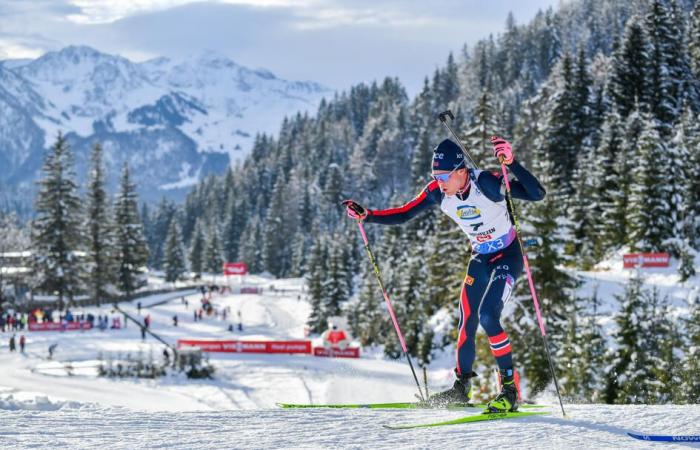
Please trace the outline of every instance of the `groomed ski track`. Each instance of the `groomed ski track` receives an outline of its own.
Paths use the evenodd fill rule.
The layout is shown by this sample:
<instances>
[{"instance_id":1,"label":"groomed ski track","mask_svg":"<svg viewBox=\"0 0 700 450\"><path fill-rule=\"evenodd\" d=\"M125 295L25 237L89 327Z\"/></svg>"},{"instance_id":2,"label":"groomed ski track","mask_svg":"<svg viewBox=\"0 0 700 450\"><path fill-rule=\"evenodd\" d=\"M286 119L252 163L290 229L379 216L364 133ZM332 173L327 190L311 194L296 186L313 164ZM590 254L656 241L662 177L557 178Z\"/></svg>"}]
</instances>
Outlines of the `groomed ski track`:
<instances>
[{"instance_id":1,"label":"groomed ski track","mask_svg":"<svg viewBox=\"0 0 700 450\"><path fill-rule=\"evenodd\" d=\"M257 448L493 448L583 449L598 448L659 448L659 443L637 441L626 435L629 430L645 433L685 434L700 421L698 407L664 406L621 406L580 405L569 406L571 418L562 419L553 415L410 430L386 430L381 424L417 423L459 418L464 415L454 411L285 410L257 410L212 412L154 413L138 412L124 408L87 406L63 408L57 411L0 411L0 446L4 449L35 447L44 448L95 448L99 447L119 449L148 448L191 449ZM698 448L698 443L664 444L664 448Z\"/></svg>"}]
</instances>

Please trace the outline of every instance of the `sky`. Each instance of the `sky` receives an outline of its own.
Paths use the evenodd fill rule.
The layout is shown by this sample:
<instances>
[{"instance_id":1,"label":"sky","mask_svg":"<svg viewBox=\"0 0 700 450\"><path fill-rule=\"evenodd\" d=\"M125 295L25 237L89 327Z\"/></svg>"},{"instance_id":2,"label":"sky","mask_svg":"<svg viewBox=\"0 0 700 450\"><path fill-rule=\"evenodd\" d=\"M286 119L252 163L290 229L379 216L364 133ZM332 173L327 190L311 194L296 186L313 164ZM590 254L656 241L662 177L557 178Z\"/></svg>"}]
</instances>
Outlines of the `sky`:
<instances>
[{"instance_id":1,"label":"sky","mask_svg":"<svg viewBox=\"0 0 700 450\"><path fill-rule=\"evenodd\" d=\"M419 90L425 77L444 64L450 52L459 53L463 46L502 32L508 13L512 12L517 24L527 23L539 10L557 6L559 0L227 0L195 2L183 0L1 0L0 5L0 59L35 58L48 51L58 50L68 45L87 45L104 52L121 55L137 62L160 56L181 58L212 50L252 69L265 68L284 79L317 81L333 89L346 89L356 83L382 79L386 76L398 76L412 96Z\"/></svg>"}]
</instances>

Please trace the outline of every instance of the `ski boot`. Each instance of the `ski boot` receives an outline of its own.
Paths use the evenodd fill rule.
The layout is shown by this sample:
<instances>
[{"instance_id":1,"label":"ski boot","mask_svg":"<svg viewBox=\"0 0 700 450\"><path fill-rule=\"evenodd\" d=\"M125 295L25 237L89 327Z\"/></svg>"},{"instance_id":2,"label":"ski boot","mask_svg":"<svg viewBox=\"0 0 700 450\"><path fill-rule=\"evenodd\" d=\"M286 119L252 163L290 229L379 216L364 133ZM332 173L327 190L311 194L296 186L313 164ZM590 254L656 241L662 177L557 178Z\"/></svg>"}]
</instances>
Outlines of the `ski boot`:
<instances>
[{"instance_id":1,"label":"ski boot","mask_svg":"<svg viewBox=\"0 0 700 450\"><path fill-rule=\"evenodd\" d=\"M511 368L507 369L501 369L499 372L499 382L501 386L501 391L496 398L489 402L484 413L495 413L514 412L518 409L520 402L520 397L517 373Z\"/></svg>"},{"instance_id":2,"label":"ski boot","mask_svg":"<svg viewBox=\"0 0 700 450\"><path fill-rule=\"evenodd\" d=\"M468 374L457 374L456 369L454 374L458 377L454 382L453 387L444 391L435 394L430 396L426 403L430 407L437 408L449 406L466 406L470 404L472 394L471 387L471 383L470 379L476 375L476 373L472 372Z\"/></svg>"}]
</instances>

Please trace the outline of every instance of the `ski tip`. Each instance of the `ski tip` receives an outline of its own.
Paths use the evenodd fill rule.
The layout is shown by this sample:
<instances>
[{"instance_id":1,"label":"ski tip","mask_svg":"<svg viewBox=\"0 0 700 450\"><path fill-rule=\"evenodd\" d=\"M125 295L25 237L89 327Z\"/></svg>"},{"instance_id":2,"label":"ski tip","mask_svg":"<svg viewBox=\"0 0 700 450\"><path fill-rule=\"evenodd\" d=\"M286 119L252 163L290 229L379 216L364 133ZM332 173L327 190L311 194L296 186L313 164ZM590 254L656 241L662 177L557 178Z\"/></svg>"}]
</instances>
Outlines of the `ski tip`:
<instances>
[{"instance_id":1,"label":"ski tip","mask_svg":"<svg viewBox=\"0 0 700 450\"><path fill-rule=\"evenodd\" d=\"M642 434L627 432L628 435L633 438L639 440L647 441L666 442L675 442L700 443L700 435L652 435Z\"/></svg>"}]
</instances>

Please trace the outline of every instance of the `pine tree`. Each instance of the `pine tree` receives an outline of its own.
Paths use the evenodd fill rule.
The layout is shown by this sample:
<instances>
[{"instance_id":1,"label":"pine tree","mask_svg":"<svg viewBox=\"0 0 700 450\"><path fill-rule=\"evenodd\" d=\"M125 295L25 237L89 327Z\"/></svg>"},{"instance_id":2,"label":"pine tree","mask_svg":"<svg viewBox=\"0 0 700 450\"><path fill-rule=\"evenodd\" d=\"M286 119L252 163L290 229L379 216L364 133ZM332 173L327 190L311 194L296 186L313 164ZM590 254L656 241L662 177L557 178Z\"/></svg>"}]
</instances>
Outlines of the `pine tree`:
<instances>
[{"instance_id":1,"label":"pine tree","mask_svg":"<svg viewBox=\"0 0 700 450\"><path fill-rule=\"evenodd\" d=\"M697 287L688 300L688 308L689 312L687 320L685 321L686 331L686 344L682 366L684 370L682 374L682 382L679 391L682 397L682 402L692 404L696 404L700 403L700 298Z\"/></svg>"},{"instance_id":2,"label":"pine tree","mask_svg":"<svg viewBox=\"0 0 700 450\"><path fill-rule=\"evenodd\" d=\"M617 172L617 159L622 150L622 144L623 130L619 115L613 110L607 117L602 128L601 142L592 155L594 162L587 176L591 178L594 188L586 200L589 204L588 215L589 222L592 226L588 237L594 242L593 255L596 261L602 259L607 249L617 246L622 242L623 236L619 235L619 223L615 208L616 196L621 192L621 179L623 175Z\"/></svg>"},{"instance_id":3,"label":"pine tree","mask_svg":"<svg viewBox=\"0 0 700 450\"><path fill-rule=\"evenodd\" d=\"M276 276L284 276L289 265L288 237L293 231L289 226L288 214L286 212L287 195L285 191L287 187L284 175L280 175L277 180L273 191L269 209L267 211L264 228L264 238L262 251L263 257L263 264L266 270Z\"/></svg>"},{"instance_id":4,"label":"pine tree","mask_svg":"<svg viewBox=\"0 0 700 450\"><path fill-rule=\"evenodd\" d=\"M189 254L190 269L194 274L195 278L201 278L202 273L204 270L204 261L205 239L201 221L197 221L190 245Z\"/></svg>"},{"instance_id":5,"label":"pine tree","mask_svg":"<svg viewBox=\"0 0 700 450\"><path fill-rule=\"evenodd\" d=\"M307 323L312 331L318 333L322 332L326 327L326 320L328 315L324 307L325 305L324 274L328 256L323 237L317 235L312 248L306 278L306 282L308 290L308 295L311 306L311 311Z\"/></svg>"},{"instance_id":6,"label":"pine tree","mask_svg":"<svg viewBox=\"0 0 700 450\"><path fill-rule=\"evenodd\" d=\"M369 263L362 266L361 277L362 281L360 293L356 301L350 307L350 323L354 334L363 347L370 346L380 343L383 337L389 333L387 326L388 314L383 306L382 294L378 286L373 269Z\"/></svg>"},{"instance_id":7,"label":"pine tree","mask_svg":"<svg viewBox=\"0 0 700 450\"><path fill-rule=\"evenodd\" d=\"M326 269L324 274L322 283L323 295L322 309L326 317L341 315L341 308L343 303L348 300L349 296L347 281L347 268L344 256L344 249L342 245L343 240L333 239L330 245L328 257L325 265Z\"/></svg>"},{"instance_id":8,"label":"pine tree","mask_svg":"<svg viewBox=\"0 0 700 450\"><path fill-rule=\"evenodd\" d=\"M91 169L88 182L86 212L86 227L88 234L86 266L91 295L96 304L100 305L102 301L108 299L110 293L107 286L116 280L115 274L114 236L114 228L110 212L111 210L108 197L104 187L105 179L101 144L94 144L91 156Z\"/></svg>"},{"instance_id":9,"label":"pine tree","mask_svg":"<svg viewBox=\"0 0 700 450\"><path fill-rule=\"evenodd\" d=\"M82 264L77 255L83 248L83 237L81 233L81 202L78 196L73 165L73 156L65 137L59 133L56 142L46 155L42 168L43 176L39 183L39 189L35 206L36 214L32 229L32 246L34 257L33 263L36 276L35 284L39 291L58 295L59 309L63 309L66 301L70 304L82 288Z\"/></svg>"},{"instance_id":10,"label":"pine tree","mask_svg":"<svg viewBox=\"0 0 700 450\"><path fill-rule=\"evenodd\" d=\"M633 250L638 250L652 252L664 251L663 243L672 233L671 215L667 199L669 186L664 181L663 171L658 167L665 167L667 151L657 131L656 121L645 117L642 132L637 143L637 153L635 159L636 164L632 167L632 183L629 196L627 213L628 231L628 243Z\"/></svg>"},{"instance_id":11,"label":"pine tree","mask_svg":"<svg viewBox=\"0 0 700 450\"><path fill-rule=\"evenodd\" d=\"M627 22L621 44L613 56L612 72L608 89L616 108L622 119L626 119L629 114L639 105L648 106L650 101L650 92L648 76L651 55L651 51L646 34L638 17L632 16Z\"/></svg>"},{"instance_id":12,"label":"pine tree","mask_svg":"<svg viewBox=\"0 0 700 450\"><path fill-rule=\"evenodd\" d=\"M119 192L115 202L116 249L117 257L119 285L122 292L128 297L143 283L140 277L148 260L148 249L138 211L138 203L136 190L130 179L128 164L125 164L122 173Z\"/></svg>"},{"instance_id":13,"label":"pine tree","mask_svg":"<svg viewBox=\"0 0 700 450\"><path fill-rule=\"evenodd\" d=\"M700 3L696 2L691 15L690 29L689 32L688 46L691 68L696 79L700 79Z\"/></svg>"},{"instance_id":14,"label":"pine tree","mask_svg":"<svg viewBox=\"0 0 700 450\"><path fill-rule=\"evenodd\" d=\"M490 138L495 135L501 135L503 131L500 126L495 103L490 92L486 90L483 90L471 118L468 128L463 137L471 157L478 167L482 167L489 163L493 162L492 148Z\"/></svg>"},{"instance_id":15,"label":"pine tree","mask_svg":"<svg viewBox=\"0 0 700 450\"><path fill-rule=\"evenodd\" d=\"M182 278L186 271L186 265L184 249L179 225L176 220L172 220L169 228L165 246L163 266L165 274L165 280L169 282L174 282Z\"/></svg>"},{"instance_id":16,"label":"pine tree","mask_svg":"<svg viewBox=\"0 0 700 450\"><path fill-rule=\"evenodd\" d=\"M590 300L590 304L586 305L588 312L583 313L581 319L580 335L581 349L578 359L578 364L580 368L578 391L583 399L595 403L600 401L602 386L603 388L605 354L607 342L604 337L602 328L599 322L600 316L599 308L601 303L596 290Z\"/></svg>"},{"instance_id":17,"label":"pine tree","mask_svg":"<svg viewBox=\"0 0 700 450\"><path fill-rule=\"evenodd\" d=\"M219 231L215 225L210 228L207 241L205 245L203 264L203 269L211 274L219 274L223 269L223 261L224 263L221 247L221 241L219 235Z\"/></svg>"},{"instance_id":18,"label":"pine tree","mask_svg":"<svg viewBox=\"0 0 700 450\"><path fill-rule=\"evenodd\" d=\"M247 223L241 236L241 240L240 241L242 244L239 249L239 261L245 262L248 266L251 273L260 273L264 268L260 243L262 240L262 236L260 223L257 217L255 217Z\"/></svg>"},{"instance_id":19,"label":"pine tree","mask_svg":"<svg viewBox=\"0 0 700 450\"><path fill-rule=\"evenodd\" d=\"M169 230L171 221L176 213L176 206L171 202L163 198L159 204L155 214L148 238L149 254L148 265L156 269L160 269L163 258L164 247L168 230Z\"/></svg>"}]
</instances>

